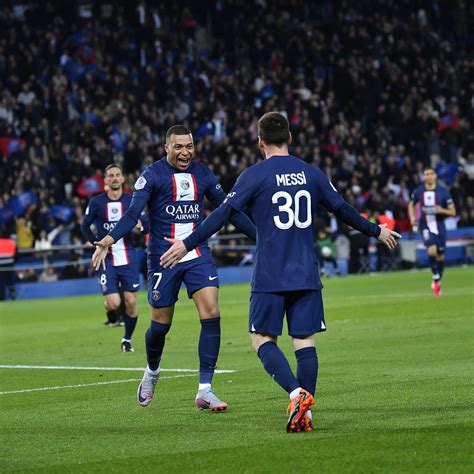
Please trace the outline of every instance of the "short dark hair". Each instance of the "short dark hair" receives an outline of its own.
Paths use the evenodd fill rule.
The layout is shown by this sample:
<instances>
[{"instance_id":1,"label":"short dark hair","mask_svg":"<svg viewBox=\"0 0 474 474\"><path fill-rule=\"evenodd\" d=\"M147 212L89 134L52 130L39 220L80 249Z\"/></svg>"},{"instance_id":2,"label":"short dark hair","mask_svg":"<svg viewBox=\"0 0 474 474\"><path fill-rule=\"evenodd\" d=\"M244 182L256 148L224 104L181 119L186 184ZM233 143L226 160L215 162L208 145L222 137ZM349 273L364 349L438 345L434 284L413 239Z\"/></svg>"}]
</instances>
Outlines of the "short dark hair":
<instances>
[{"instance_id":1,"label":"short dark hair","mask_svg":"<svg viewBox=\"0 0 474 474\"><path fill-rule=\"evenodd\" d=\"M435 168L431 166L428 166L424 168L423 171L424 172L428 171L432 171L436 173L436 172Z\"/></svg>"},{"instance_id":2,"label":"short dark hair","mask_svg":"<svg viewBox=\"0 0 474 474\"><path fill-rule=\"evenodd\" d=\"M267 112L258 120L258 136L268 144L271 145L282 145L288 143L290 135L288 121L285 116L277 112Z\"/></svg>"},{"instance_id":3,"label":"short dark hair","mask_svg":"<svg viewBox=\"0 0 474 474\"><path fill-rule=\"evenodd\" d=\"M191 135L191 132L186 126L182 125L174 125L167 130L166 135L166 143L170 143L169 142L171 135Z\"/></svg>"},{"instance_id":4,"label":"short dark hair","mask_svg":"<svg viewBox=\"0 0 474 474\"><path fill-rule=\"evenodd\" d=\"M121 165L117 163L112 163L105 167L104 174L107 175L107 173L110 169L114 168L118 168L123 174L123 170Z\"/></svg>"}]
</instances>

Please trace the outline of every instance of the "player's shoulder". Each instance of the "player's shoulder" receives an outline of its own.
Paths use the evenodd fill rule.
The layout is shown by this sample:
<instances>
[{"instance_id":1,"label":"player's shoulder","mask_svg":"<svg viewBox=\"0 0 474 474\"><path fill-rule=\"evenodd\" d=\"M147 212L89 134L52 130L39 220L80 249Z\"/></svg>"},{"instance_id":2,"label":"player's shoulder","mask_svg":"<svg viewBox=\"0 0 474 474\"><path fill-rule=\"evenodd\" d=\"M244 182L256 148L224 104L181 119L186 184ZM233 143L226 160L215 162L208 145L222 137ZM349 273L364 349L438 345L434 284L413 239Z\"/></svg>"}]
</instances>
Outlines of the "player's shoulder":
<instances>
[{"instance_id":1,"label":"player's shoulder","mask_svg":"<svg viewBox=\"0 0 474 474\"><path fill-rule=\"evenodd\" d=\"M98 194L90 198L89 202L89 206L96 204L98 204L108 200L107 193L105 192Z\"/></svg>"},{"instance_id":2,"label":"player's shoulder","mask_svg":"<svg viewBox=\"0 0 474 474\"><path fill-rule=\"evenodd\" d=\"M139 190L143 189L147 185L152 185L158 181L160 176L164 173L163 159L154 162L147 166L142 172L140 176L137 180L134 185L134 190Z\"/></svg>"},{"instance_id":3,"label":"player's shoulder","mask_svg":"<svg viewBox=\"0 0 474 474\"><path fill-rule=\"evenodd\" d=\"M200 161L195 161L193 160L189 168L189 172L192 174L215 175L214 174L208 166L204 162Z\"/></svg>"},{"instance_id":4,"label":"player's shoulder","mask_svg":"<svg viewBox=\"0 0 474 474\"><path fill-rule=\"evenodd\" d=\"M125 202L130 202L132 198L132 194L128 190L123 192L121 197L120 199Z\"/></svg>"},{"instance_id":5,"label":"player's shoulder","mask_svg":"<svg viewBox=\"0 0 474 474\"><path fill-rule=\"evenodd\" d=\"M162 158L154 162L149 165L143 170L142 175L149 174L147 175L152 175L159 174L162 172L165 167L166 163L165 162L166 158Z\"/></svg>"},{"instance_id":6,"label":"player's shoulder","mask_svg":"<svg viewBox=\"0 0 474 474\"><path fill-rule=\"evenodd\" d=\"M442 184L438 183L437 183L436 187L436 191L443 194L448 194L450 193L448 188Z\"/></svg>"}]
</instances>

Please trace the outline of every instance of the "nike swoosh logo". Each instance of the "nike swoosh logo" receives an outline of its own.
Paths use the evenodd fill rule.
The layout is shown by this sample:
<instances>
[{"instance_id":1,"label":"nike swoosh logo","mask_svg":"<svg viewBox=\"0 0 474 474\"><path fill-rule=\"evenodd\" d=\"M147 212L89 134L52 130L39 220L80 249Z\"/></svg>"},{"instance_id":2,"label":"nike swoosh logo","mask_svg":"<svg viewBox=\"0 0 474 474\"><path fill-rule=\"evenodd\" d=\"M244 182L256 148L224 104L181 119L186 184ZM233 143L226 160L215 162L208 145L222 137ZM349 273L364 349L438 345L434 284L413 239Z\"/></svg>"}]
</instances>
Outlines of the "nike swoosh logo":
<instances>
[{"instance_id":1,"label":"nike swoosh logo","mask_svg":"<svg viewBox=\"0 0 474 474\"><path fill-rule=\"evenodd\" d=\"M191 196L187 193L185 194L180 194L180 199L184 197Z\"/></svg>"},{"instance_id":2,"label":"nike swoosh logo","mask_svg":"<svg viewBox=\"0 0 474 474\"><path fill-rule=\"evenodd\" d=\"M140 286L139 284L134 284L132 285L134 289L135 288L136 288Z\"/></svg>"},{"instance_id":3,"label":"nike swoosh logo","mask_svg":"<svg viewBox=\"0 0 474 474\"><path fill-rule=\"evenodd\" d=\"M214 280L218 278L218 276L215 276L213 277L210 276L208 277L210 281Z\"/></svg>"}]
</instances>

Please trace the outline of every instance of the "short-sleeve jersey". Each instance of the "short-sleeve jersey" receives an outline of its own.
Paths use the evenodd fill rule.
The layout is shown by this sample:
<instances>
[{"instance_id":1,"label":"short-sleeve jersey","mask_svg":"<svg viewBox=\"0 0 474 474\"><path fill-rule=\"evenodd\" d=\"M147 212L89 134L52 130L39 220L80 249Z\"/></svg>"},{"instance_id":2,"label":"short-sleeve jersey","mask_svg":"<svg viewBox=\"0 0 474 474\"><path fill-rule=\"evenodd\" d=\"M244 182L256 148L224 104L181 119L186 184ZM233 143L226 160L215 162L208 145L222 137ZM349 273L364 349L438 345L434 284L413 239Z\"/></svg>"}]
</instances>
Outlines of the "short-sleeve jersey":
<instances>
[{"instance_id":1,"label":"short-sleeve jersey","mask_svg":"<svg viewBox=\"0 0 474 474\"><path fill-rule=\"evenodd\" d=\"M100 240L106 236L110 230L114 228L117 223L129 207L131 200L131 195L125 193L117 200L113 200L108 197L106 192L91 198L85 213L85 219L88 225L93 224L97 231L96 239ZM114 266L120 266L134 263L136 258L135 251L131 241L131 234L129 233L112 245L107 256L107 264Z\"/></svg>"},{"instance_id":2,"label":"short-sleeve jersey","mask_svg":"<svg viewBox=\"0 0 474 474\"><path fill-rule=\"evenodd\" d=\"M165 241L164 237L174 238L182 240L192 233L203 218L203 197L207 197L213 205L218 206L226 197L217 178L204 164L193 161L184 173L172 167L165 157L146 168L135 184L134 196L146 198L149 212L150 226L149 253L153 255L162 255L169 247L169 243ZM211 256L209 247L203 244L187 254L180 262L184 262L197 258L202 255Z\"/></svg>"},{"instance_id":3,"label":"short-sleeve jersey","mask_svg":"<svg viewBox=\"0 0 474 474\"><path fill-rule=\"evenodd\" d=\"M257 229L257 243L255 259L255 266L252 278L252 292L274 292L322 288L319 272L319 266L313 246L313 216L319 203L333 213L345 202L325 175L318 169L291 155L289 156L273 156L247 169L241 174L225 201L236 210L241 211L247 208Z\"/></svg>"},{"instance_id":4,"label":"short-sleeve jersey","mask_svg":"<svg viewBox=\"0 0 474 474\"><path fill-rule=\"evenodd\" d=\"M437 184L434 190L428 190L423 183L413 191L411 198L415 204L419 202L421 212L419 224L420 230L428 229L432 233L437 235L446 233L445 223L446 215L435 213L435 206L438 205L444 208L453 203L453 201L448 189Z\"/></svg>"}]
</instances>

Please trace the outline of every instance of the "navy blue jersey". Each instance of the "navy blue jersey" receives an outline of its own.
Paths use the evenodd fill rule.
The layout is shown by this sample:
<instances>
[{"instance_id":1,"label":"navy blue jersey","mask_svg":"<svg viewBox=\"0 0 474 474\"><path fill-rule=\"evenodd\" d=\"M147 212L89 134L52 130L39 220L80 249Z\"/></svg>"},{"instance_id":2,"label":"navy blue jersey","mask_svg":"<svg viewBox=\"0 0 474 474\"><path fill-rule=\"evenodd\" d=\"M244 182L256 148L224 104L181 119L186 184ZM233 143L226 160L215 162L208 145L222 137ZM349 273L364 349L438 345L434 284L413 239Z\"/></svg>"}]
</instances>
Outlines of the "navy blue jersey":
<instances>
[{"instance_id":1,"label":"navy blue jersey","mask_svg":"<svg viewBox=\"0 0 474 474\"><path fill-rule=\"evenodd\" d=\"M182 240L190 235L203 218L203 197L207 197L213 205L218 206L226 197L217 178L204 164L193 161L184 173L172 167L165 157L160 160L148 166L135 183L134 197L147 199L150 225L149 254L154 255L160 255L169 249L169 243L165 242L164 237L176 238ZM204 253L210 256L210 251L207 245L203 244L187 254L180 262L188 261L198 257Z\"/></svg>"},{"instance_id":2,"label":"navy blue jersey","mask_svg":"<svg viewBox=\"0 0 474 474\"><path fill-rule=\"evenodd\" d=\"M107 193L103 193L90 199L81 227L85 236L89 241L87 230L88 228L90 233L90 226L93 224L96 230L95 240L100 240L106 236L114 227L129 207L131 200L131 195L125 193L117 200L113 200L108 197ZM117 266L126 265L135 262L135 251L131 241L131 233L129 233L115 243L110 247L107 262L108 265Z\"/></svg>"},{"instance_id":3,"label":"navy blue jersey","mask_svg":"<svg viewBox=\"0 0 474 474\"><path fill-rule=\"evenodd\" d=\"M234 187L227 197L227 204L239 211L247 208L257 228L257 249L255 257L255 267L252 279L252 292L275 292L322 288L319 273L319 266L313 246L313 216L319 203L333 213L340 208L345 202L324 174L318 169L291 155L289 156L274 156L247 169L241 174Z\"/></svg>"},{"instance_id":4,"label":"navy blue jersey","mask_svg":"<svg viewBox=\"0 0 474 474\"><path fill-rule=\"evenodd\" d=\"M422 231L426 229L430 232L436 235L443 234L446 232L444 220L449 216L435 213L435 206L438 205L444 208L453 203L453 201L448 189L437 184L434 190L430 190L426 189L424 184L422 184L413 191L411 198L414 203L420 203L420 208L421 212L419 224L420 230Z\"/></svg>"}]
</instances>

